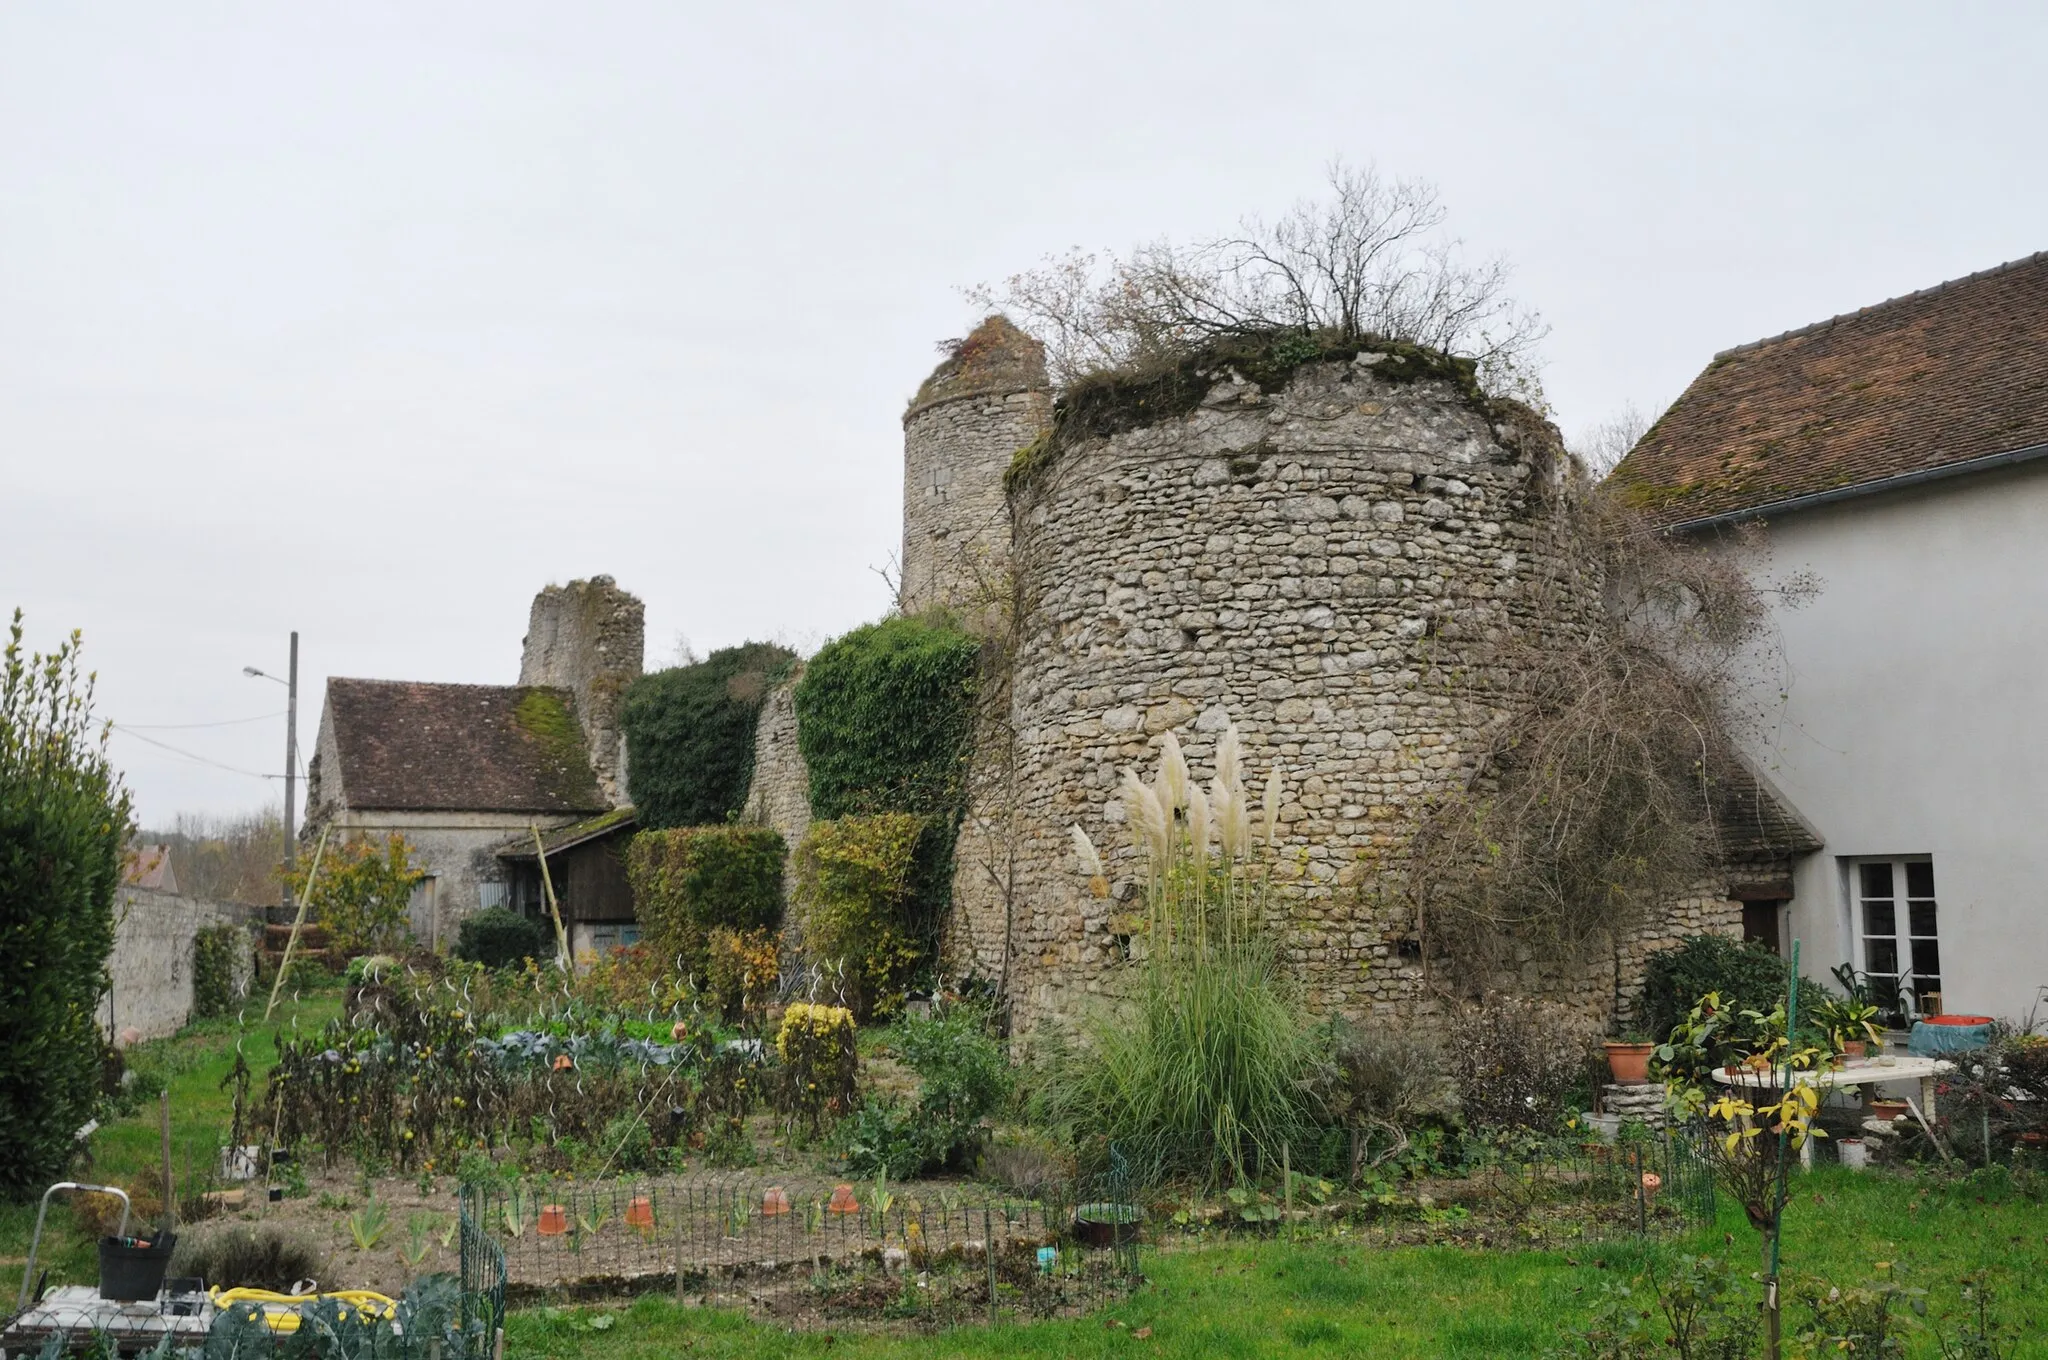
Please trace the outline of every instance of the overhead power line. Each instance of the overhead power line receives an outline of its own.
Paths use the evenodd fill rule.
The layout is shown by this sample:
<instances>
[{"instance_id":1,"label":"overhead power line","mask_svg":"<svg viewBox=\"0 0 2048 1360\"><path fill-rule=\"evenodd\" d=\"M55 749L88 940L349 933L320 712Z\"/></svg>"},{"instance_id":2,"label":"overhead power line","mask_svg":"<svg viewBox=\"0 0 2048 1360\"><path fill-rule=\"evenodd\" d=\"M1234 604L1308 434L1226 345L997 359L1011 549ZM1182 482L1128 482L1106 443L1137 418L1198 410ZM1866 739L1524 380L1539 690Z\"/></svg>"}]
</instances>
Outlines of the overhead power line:
<instances>
[{"instance_id":1,"label":"overhead power line","mask_svg":"<svg viewBox=\"0 0 2048 1360\"><path fill-rule=\"evenodd\" d=\"M281 778L281 775L247 770L218 761L206 756L179 748L119 724L108 724L113 730L171 753L196 762L236 774L268 780Z\"/></svg>"},{"instance_id":2,"label":"overhead power line","mask_svg":"<svg viewBox=\"0 0 2048 1360\"><path fill-rule=\"evenodd\" d=\"M120 724L121 729L132 733L144 730L184 730L241 725L270 720L285 715L284 709L272 713L237 719L206 722L171 724Z\"/></svg>"}]
</instances>

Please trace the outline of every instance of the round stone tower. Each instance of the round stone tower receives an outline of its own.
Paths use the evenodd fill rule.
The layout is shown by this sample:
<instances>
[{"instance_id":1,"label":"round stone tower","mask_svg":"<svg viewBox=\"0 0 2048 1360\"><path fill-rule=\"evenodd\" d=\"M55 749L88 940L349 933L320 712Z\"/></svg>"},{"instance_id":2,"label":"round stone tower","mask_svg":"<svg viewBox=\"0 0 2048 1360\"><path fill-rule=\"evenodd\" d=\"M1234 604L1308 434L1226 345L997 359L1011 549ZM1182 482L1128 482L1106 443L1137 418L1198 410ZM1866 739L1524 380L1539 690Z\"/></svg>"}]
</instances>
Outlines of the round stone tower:
<instances>
[{"instance_id":1,"label":"round stone tower","mask_svg":"<svg viewBox=\"0 0 2048 1360\"><path fill-rule=\"evenodd\" d=\"M919 388L903 418L905 438L904 531L901 565L901 606L907 614L939 606L957 608L973 618L1004 589L1009 557L1010 523L1003 478L1017 452L1034 441L1050 421L1051 398L1042 346L1003 317L994 314L958 343Z\"/></svg>"},{"instance_id":2,"label":"round stone tower","mask_svg":"<svg viewBox=\"0 0 2048 1360\"><path fill-rule=\"evenodd\" d=\"M1119 989L1139 883L1116 786L1123 766L1155 770L1161 734L1173 729L1204 779L1225 723L1238 724L1255 781L1277 765L1285 792L1276 872L1288 962L1319 1011L1429 1011L1398 871L1430 796L1468 778L1488 727L1508 706L1498 647L1545 610L1583 619L1598 598L1547 503L1561 449L1554 430L1533 413L1488 405L1453 376L1417 370L1411 356L1371 353L1305 364L1267 390L1226 372L1186 412L1135 418L1123 429L1052 446L1015 489L1016 559L1030 574L1031 611L1020 626L1011 684L1015 753L1011 895L960 893L974 969L994 977L1006 964L1019 1026L1068 1012L1083 993ZM1102 850L1118 895L1097 901L1076 867L1067 829L1078 823ZM1530 990L1567 1000L1574 981L1530 975ZM995 806L969 810L969 825L1005 815Z\"/></svg>"}]
</instances>

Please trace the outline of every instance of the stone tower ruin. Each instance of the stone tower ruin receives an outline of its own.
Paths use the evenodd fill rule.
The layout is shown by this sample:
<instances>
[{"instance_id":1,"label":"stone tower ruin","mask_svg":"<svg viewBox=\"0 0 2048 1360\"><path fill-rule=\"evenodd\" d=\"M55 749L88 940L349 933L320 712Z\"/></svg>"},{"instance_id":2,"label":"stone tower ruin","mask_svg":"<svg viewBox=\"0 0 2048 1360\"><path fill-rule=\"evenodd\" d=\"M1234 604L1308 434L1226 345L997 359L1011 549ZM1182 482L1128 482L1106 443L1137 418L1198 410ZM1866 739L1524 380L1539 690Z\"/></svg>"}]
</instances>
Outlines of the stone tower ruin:
<instances>
[{"instance_id":1,"label":"stone tower ruin","mask_svg":"<svg viewBox=\"0 0 2048 1360\"><path fill-rule=\"evenodd\" d=\"M611 576L600 575L563 586L548 585L534 597L522 652L518 684L557 687L570 691L601 792L615 807L628 802L625 751L621 714L626 687L642 673L644 650L644 606L638 598L618 587Z\"/></svg>"},{"instance_id":2,"label":"stone tower ruin","mask_svg":"<svg viewBox=\"0 0 2048 1360\"><path fill-rule=\"evenodd\" d=\"M1043 346L1001 316L990 316L959 342L920 387L903 418L905 442L904 522L899 603L906 614L946 606L972 613L998 591L1007 571L1010 523L1003 478L1017 452L1034 441L1050 421L1051 399Z\"/></svg>"},{"instance_id":3,"label":"stone tower ruin","mask_svg":"<svg viewBox=\"0 0 2048 1360\"><path fill-rule=\"evenodd\" d=\"M956 968L1007 980L1019 1026L1067 1012L1088 993L1115 989L1142 883L1116 788L1125 765L1152 774L1162 733L1172 729L1204 776L1226 722L1238 724L1255 778L1278 766L1284 791L1279 860L1287 961L1317 1011L1426 1013L1431 1007L1398 883L1400 865L1430 796L1467 778L1488 727L1507 707L1497 645L1543 611L1597 608L1597 595L1554 533L1546 497L1561 446L1547 421L1491 406L1450 375L1412 372L1408 356L1367 352L1306 363L1265 389L1226 370L1186 412L1135 416L1115 432L1051 444L1014 489L1015 560L1029 575L1030 612L1018 625L1010 689L1015 769L968 812L967 825L1009 824L1008 894L963 851L955 882ZM1068 834L1078 823L1104 852L1117 895L1097 901L1077 870ZM1537 960L1527 989L1598 1007L1611 980L1548 977Z\"/></svg>"}]
</instances>

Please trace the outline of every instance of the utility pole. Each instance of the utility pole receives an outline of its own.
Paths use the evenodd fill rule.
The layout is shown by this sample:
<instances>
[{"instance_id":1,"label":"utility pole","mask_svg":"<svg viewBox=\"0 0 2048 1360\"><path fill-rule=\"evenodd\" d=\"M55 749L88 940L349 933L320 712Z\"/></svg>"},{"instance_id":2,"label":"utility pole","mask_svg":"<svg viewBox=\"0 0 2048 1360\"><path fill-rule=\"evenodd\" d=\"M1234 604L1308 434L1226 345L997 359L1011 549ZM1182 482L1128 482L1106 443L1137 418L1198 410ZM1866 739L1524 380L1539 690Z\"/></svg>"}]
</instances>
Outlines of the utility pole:
<instances>
[{"instance_id":1,"label":"utility pole","mask_svg":"<svg viewBox=\"0 0 2048 1360\"><path fill-rule=\"evenodd\" d=\"M286 761L283 824L285 847L285 863L288 875L296 870L296 839L295 806L297 762L296 722L299 664L299 633L294 629L290 635ZM289 904L290 894L288 887L284 893L284 901Z\"/></svg>"}]
</instances>

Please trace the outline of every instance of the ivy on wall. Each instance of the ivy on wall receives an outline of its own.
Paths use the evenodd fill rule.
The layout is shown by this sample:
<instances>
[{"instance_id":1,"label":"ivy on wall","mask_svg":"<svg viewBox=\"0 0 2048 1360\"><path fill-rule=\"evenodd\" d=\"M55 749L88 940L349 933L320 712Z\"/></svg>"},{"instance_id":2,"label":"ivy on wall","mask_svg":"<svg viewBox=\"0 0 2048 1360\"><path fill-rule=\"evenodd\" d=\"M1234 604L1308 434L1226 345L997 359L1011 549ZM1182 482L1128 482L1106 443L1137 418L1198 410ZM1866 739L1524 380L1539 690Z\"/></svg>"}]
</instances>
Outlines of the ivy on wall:
<instances>
[{"instance_id":1,"label":"ivy on wall","mask_svg":"<svg viewBox=\"0 0 2048 1360\"><path fill-rule=\"evenodd\" d=\"M937 617L897 617L857 629L827 645L810 661L795 691L799 746L809 768L811 815L821 819L891 812L943 815L954 812L961 802L972 735L980 641L972 635Z\"/></svg>"},{"instance_id":2,"label":"ivy on wall","mask_svg":"<svg viewBox=\"0 0 2048 1360\"><path fill-rule=\"evenodd\" d=\"M725 822L743 807L753 769L755 733L759 712L769 690L788 673L796 658L789 649L770 643L748 643L711 653L703 662L644 675L627 690L622 716L626 742L629 792L642 828L710 825Z\"/></svg>"},{"instance_id":3,"label":"ivy on wall","mask_svg":"<svg viewBox=\"0 0 2048 1360\"><path fill-rule=\"evenodd\" d=\"M679 970L694 978L705 974L709 933L719 927L735 932L775 931L781 924L785 842L774 829L742 824L642 831L632 840L627 853L627 871L646 944L657 956L678 961Z\"/></svg>"},{"instance_id":4,"label":"ivy on wall","mask_svg":"<svg viewBox=\"0 0 2048 1360\"><path fill-rule=\"evenodd\" d=\"M857 629L827 645L809 662L794 692L799 746L809 770L811 815L825 821L905 814L915 821L906 894L888 905L891 929L866 932L875 954L863 955L867 989L893 989L898 996L916 965L931 957L950 898L955 842L966 799L966 778L972 749L983 643L941 615L893 618ZM887 1007L886 994L870 994L864 1005ZM806 937L816 948L815 926Z\"/></svg>"}]
</instances>

